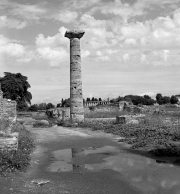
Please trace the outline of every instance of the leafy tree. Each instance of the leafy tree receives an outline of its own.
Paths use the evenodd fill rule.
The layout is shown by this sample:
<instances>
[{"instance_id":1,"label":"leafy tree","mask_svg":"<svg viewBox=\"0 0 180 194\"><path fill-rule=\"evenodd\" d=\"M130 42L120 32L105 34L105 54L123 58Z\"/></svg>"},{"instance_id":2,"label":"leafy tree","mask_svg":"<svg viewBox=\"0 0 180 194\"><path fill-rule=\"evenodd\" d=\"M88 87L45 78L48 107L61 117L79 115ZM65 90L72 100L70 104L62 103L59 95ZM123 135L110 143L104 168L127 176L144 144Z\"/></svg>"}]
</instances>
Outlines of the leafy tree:
<instances>
[{"instance_id":1,"label":"leafy tree","mask_svg":"<svg viewBox=\"0 0 180 194\"><path fill-rule=\"evenodd\" d=\"M54 108L55 107L52 103L48 103L46 106L46 109Z\"/></svg>"},{"instance_id":2,"label":"leafy tree","mask_svg":"<svg viewBox=\"0 0 180 194\"><path fill-rule=\"evenodd\" d=\"M117 98L117 102L124 101L124 98L120 96Z\"/></svg>"},{"instance_id":3,"label":"leafy tree","mask_svg":"<svg viewBox=\"0 0 180 194\"><path fill-rule=\"evenodd\" d=\"M92 97L91 101L95 101L95 99L96 98Z\"/></svg>"},{"instance_id":4,"label":"leafy tree","mask_svg":"<svg viewBox=\"0 0 180 194\"><path fill-rule=\"evenodd\" d=\"M144 98L146 99L150 99L152 98L148 95L144 95Z\"/></svg>"},{"instance_id":5,"label":"leafy tree","mask_svg":"<svg viewBox=\"0 0 180 194\"><path fill-rule=\"evenodd\" d=\"M90 101L90 98L87 98L86 101Z\"/></svg>"},{"instance_id":6,"label":"leafy tree","mask_svg":"<svg viewBox=\"0 0 180 194\"><path fill-rule=\"evenodd\" d=\"M63 101L62 107L70 107L70 98L66 99Z\"/></svg>"},{"instance_id":7,"label":"leafy tree","mask_svg":"<svg viewBox=\"0 0 180 194\"><path fill-rule=\"evenodd\" d=\"M58 103L56 107L61 107L61 103Z\"/></svg>"},{"instance_id":8,"label":"leafy tree","mask_svg":"<svg viewBox=\"0 0 180 194\"><path fill-rule=\"evenodd\" d=\"M62 97L61 104L62 107L64 101Z\"/></svg>"},{"instance_id":9,"label":"leafy tree","mask_svg":"<svg viewBox=\"0 0 180 194\"><path fill-rule=\"evenodd\" d=\"M29 111L36 112L37 112L39 107L38 106L37 104L34 104L29 107Z\"/></svg>"},{"instance_id":10,"label":"leafy tree","mask_svg":"<svg viewBox=\"0 0 180 194\"><path fill-rule=\"evenodd\" d=\"M1 85L3 93L3 97L8 99L15 100L17 103L17 109L19 110L26 109L29 107L27 106L31 104L32 94L27 90L31 87L27 80L28 78L20 73L16 73L4 72L4 77L1 77L0 80Z\"/></svg>"},{"instance_id":11,"label":"leafy tree","mask_svg":"<svg viewBox=\"0 0 180 194\"><path fill-rule=\"evenodd\" d=\"M99 101L102 101L101 97L100 99L99 97Z\"/></svg>"},{"instance_id":12,"label":"leafy tree","mask_svg":"<svg viewBox=\"0 0 180 194\"><path fill-rule=\"evenodd\" d=\"M40 103L38 107L38 110L46 110L46 103Z\"/></svg>"},{"instance_id":13,"label":"leafy tree","mask_svg":"<svg viewBox=\"0 0 180 194\"><path fill-rule=\"evenodd\" d=\"M170 97L166 96L163 97L164 104L166 104L170 103Z\"/></svg>"},{"instance_id":14,"label":"leafy tree","mask_svg":"<svg viewBox=\"0 0 180 194\"><path fill-rule=\"evenodd\" d=\"M171 104L176 104L178 102L178 98L176 96L172 95L170 99Z\"/></svg>"},{"instance_id":15,"label":"leafy tree","mask_svg":"<svg viewBox=\"0 0 180 194\"><path fill-rule=\"evenodd\" d=\"M162 99L162 94L158 93L156 96L157 104L159 100L161 97Z\"/></svg>"}]
</instances>

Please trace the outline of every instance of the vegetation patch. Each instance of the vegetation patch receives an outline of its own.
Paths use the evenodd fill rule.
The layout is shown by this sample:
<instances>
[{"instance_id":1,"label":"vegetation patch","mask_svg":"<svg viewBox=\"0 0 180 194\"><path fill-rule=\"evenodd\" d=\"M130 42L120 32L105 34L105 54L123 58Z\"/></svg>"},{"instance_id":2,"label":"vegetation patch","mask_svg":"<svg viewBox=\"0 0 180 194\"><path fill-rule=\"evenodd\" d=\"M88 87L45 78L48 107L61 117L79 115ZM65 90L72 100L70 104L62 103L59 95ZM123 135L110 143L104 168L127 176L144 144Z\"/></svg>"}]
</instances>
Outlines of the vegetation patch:
<instances>
[{"instance_id":1,"label":"vegetation patch","mask_svg":"<svg viewBox=\"0 0 180 194\"><path fill-rule=\"evenodd\" d=\"M140 123L135 125L133 124L117 124L111 119L107 120L93 119L86 119L85 122L80 124L81 127L90 128L93 130L101 130L107 133L111 133L125 138L120 141L126 142L131 145L131 149L140 149L145 148L152 151L149 152L155 155L168 156L166 155L173 156L180 156L180 122L179 117L170 116L162 115L146 115L145 119L139 122Z\"/></svg>"},{"instance_id":2,"label":"vegetation patch","mask_svg":"<svg viewBox=\"0 0 180 194\"><path fill-rule=\"evenodd\" d=\"M12 132L19 132L19 136L18 149L17 151L6 151L0 152L0 173L3 175L9 172L20 170L25 170L30 163L30 154L34 148L35 146L34 141L35 139L32 133L30 132L23 126L19 123L17 123L13 128Z\"/></svg>"}]
</instances>

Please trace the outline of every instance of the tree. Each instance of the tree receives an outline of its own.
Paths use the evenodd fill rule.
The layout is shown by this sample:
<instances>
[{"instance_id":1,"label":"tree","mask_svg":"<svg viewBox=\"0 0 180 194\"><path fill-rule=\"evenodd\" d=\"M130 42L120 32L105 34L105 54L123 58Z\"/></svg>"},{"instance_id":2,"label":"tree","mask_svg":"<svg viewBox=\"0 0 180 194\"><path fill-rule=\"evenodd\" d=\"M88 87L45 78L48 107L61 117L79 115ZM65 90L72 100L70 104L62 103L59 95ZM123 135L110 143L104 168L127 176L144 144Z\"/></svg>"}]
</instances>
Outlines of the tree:
<instances>
[{"instance_id":1,"label":"tree","mask_svg":"<svg viewBox=\"0 0 180 194\"><path fill-rule=\"evenodd\" d=\"M151 99L151 97L147 95L144 95L144 98L147 99Z\"/></svg>"},{"instance_id":2,"label":"tree","mask_svg":"<svg viewBox=\"0 0 180 194\"><path fill-rule=\"evenodd\" d=\"M170 103L170 97L166 96L163 97L164 104L166 104Z\"/></svg>"},{"instance_id":3,"label":"tree","mask_svg":"<svg viewBox=\"0 0 180 194\"><path fill-rule=\"evenodd\" d=\"M100 99L99 97L99 101L102 101L101 97Z\"/></svg>"},{"instance_id":4,"label":"tree","mask_svg":"<svg viewBox=\"0 0 180 194\"><path fill-rule=\"evenodd\" d=\"M55 107L52 103L48 103L46 106L46 109L50 109Z\"/></svg>"},{"instance_id":5,"label":"tree","mask_svg":"<svg viewBox=\"0 0 180 194\"><path fill-rule=\"evenodd\" d=\"M92 97L91 101L95 101L95 99L96 98Z\"/></svg>"},{"instance_id":6,"label":"tree","mask_svg":"<svg viewBox=\"0 0 180 194\"><path fill-rule=\"evenodd\" d=\"M124 101L124 98L120 96L117 98L117 102Z\"/></svg>"},{"instance_id":7,"label":"tree","mask_svg":"<svg viewBox=\"0 0 180 194\"><path fill-rule=\"evenodd\" d=\"M61 103L59 103L55 106L57 107L61 107Z\"/></svg>"},{"instance_id":8,"label":"tree","mask_svg":"<svg viewBox=\"0 0 180 194\"><path fill-rule=\"evenodd\" d=\"M70 98L66 99L63 101L62 107L70 107Z\"/></svg>"},{"instance_id":9,"label":"tree","mask_svg":"<svg viewBox=\"0 0 180 194\"><path fill-rule=\"evenodd\" d=\"M64 101L62 97L61 104L62 107Z\"/></svg>"},{"instance_id":10,"label":"tree","mask_svg":"<svg viewBox=\"0 0 180 194\"><path fill-rule=\"evenodd\" d=\"M46 103L40 103L38 106L38 110L46 110Z\"/></svg>"},{"instance_id":11,"label":"tree","mask_svg":"<svg viewBox=\"0 0 180 194\"><path fill-rule=\"evenodd\" d=\"M15 73L15 74L8 72L4 72L4 77L1 77L0 80L1 86L3 93L3 97L8 99L15 100L17 103L17 109L20 110L24 109L25 107L26 109L29 107L27 106L31 104L32 94L27 90L31 87L27 80L28 78L20 73Z\"/></svg>"},{"instance_id":12,"label":"tree","mask_svg":"<svg viewBox=\"0 0 180 194\"><path fill-rule=\"evenodd\" d=\"M29 111L36 112L38 111L38 105L37 104L33 104L35 105L31 105L29 108Z\"/></svg>"},{"instance_id":13,"label":"tree","mask_svg":"<svg viewBox=\"0 0 180 194\"><path fill-rule=\"evenodd\" d=\"M86 101L90 101L90 98L87 98Z\"/></svg>"},{"instance_id":14,"label":"tree","mask_svg":"<svg viewBox=\"0 0 180 194\"><path fill-rule=\"evenodd\" d=\"M162 103L161 97L162 98L162 94L159 93L156 96L156 101L157 101L157 103L159 103L159 104ZM161 102L159 103L159 102Z\"/></svg>"},{"instance_id":15,"label":"tree","mask_svg":"<svg viewBox=\"0 0 180 194\"><path fill-rule=\"evenodd\" d=\"M172 95L170 99L171 104L176 104L178 102L178 98L176 96Z\"/></svg>"}]
</instances>

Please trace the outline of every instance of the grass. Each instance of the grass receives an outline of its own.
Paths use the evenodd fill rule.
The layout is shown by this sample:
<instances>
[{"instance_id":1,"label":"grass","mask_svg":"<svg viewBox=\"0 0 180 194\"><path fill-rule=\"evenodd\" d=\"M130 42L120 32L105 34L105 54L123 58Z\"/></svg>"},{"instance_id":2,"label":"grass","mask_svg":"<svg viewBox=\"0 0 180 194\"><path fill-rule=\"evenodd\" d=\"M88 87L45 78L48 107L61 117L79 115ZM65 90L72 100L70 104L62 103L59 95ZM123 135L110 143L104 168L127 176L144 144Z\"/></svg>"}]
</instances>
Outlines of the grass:
<instances>
[{"instance_id":1,"label":"grass","mask_svg":"<svg viewBox=\"0 0 180 194\"><path fill-rule=\"evenodd\" d=\"M34 148L35 146L34 142L34 138L32 134L22 125L19 123L15 123L17 124L13 127L13 131L11 132L19 132L18 150L16 151L6 151L0 152L0 172L3 176L4 175L8 172L10 172L20 170L25 170L28 166L30 162L30 154Z\"/></svg>"},{"instance_id":2,"label":"grass","mask_svg":"<svg viewBox=\"0 0 180 194\"><path fill-rule=\"evenodd\" d=\"M129 113L125 111L121 111L120 113L120 111L116 111L102 112L95 112L91 111L86 113L85 114L85 118L115 118L116 116L120 116L126 114L126 115L129 114Z\"/></svg>"},{"instance_id":3,"label":"grass","mask_svg":"<svg viewBox=\"0 0 180 194\"><path fill-rule=\"evenodd\" d=\"M140 149L145 148L155 155L159 155L180 156L180 117L171 115L172 116L162 115L153 115L147 114L144 120L140 121L139 124L134 125L132 124L116 124L112 121L91 119L86 119L84 123L80 124L81 127L87 127L93 130L101 130L107 133L112 133L120 136L125 138L123 141L131 145L131 149Z\"/></svg>"}]
</instances>

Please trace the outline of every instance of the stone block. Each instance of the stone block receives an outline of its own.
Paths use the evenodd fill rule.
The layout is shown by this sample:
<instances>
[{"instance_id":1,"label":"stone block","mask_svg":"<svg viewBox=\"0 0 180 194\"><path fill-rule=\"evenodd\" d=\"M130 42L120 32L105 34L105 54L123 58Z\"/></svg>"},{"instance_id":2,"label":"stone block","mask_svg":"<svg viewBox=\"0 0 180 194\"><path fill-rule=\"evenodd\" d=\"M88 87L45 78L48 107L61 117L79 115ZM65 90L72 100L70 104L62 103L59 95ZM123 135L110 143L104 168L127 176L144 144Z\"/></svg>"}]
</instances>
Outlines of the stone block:
<instances>
[{"instance_id":1,"label":"stone block","mask_svg":"<svg viewBox=\"0 0 180 194\"><path fill-rule=\"evenodd\" d=\"M126 118L121 116L117 116L116 119L116 123L119 124L126 124Z\"/></svg>"},{"instance_id":2,"label":"stone block","mask_svg":"<svg viewBox=\"0 0 180 194\"><path fill-rule=\"evenodd\" d=\"M18 134L11 134L11 136L5 137L0 137L0 151L6 151L17 150L18 148Z\"/></svg>"},{"instance_id":3,"label":"stone block","mask_svg":"<svg viewBox=\"0 0 180 194\"><path fill-rule=\"evenodd\" d=\"M134 119L130 120L127 124L139 124L139 121Z\"/></svg>"},{"instance_id":4,"label":"stone block","mask_svg":"<svg viewBox=\"0 0 180 194\"><path fill-rule=\"evenodd\" d=\"M63 122L71 120L70 119L70 110L68 109L64 110L62 110L62 120Z\"/></svg>"}]
</instances>

